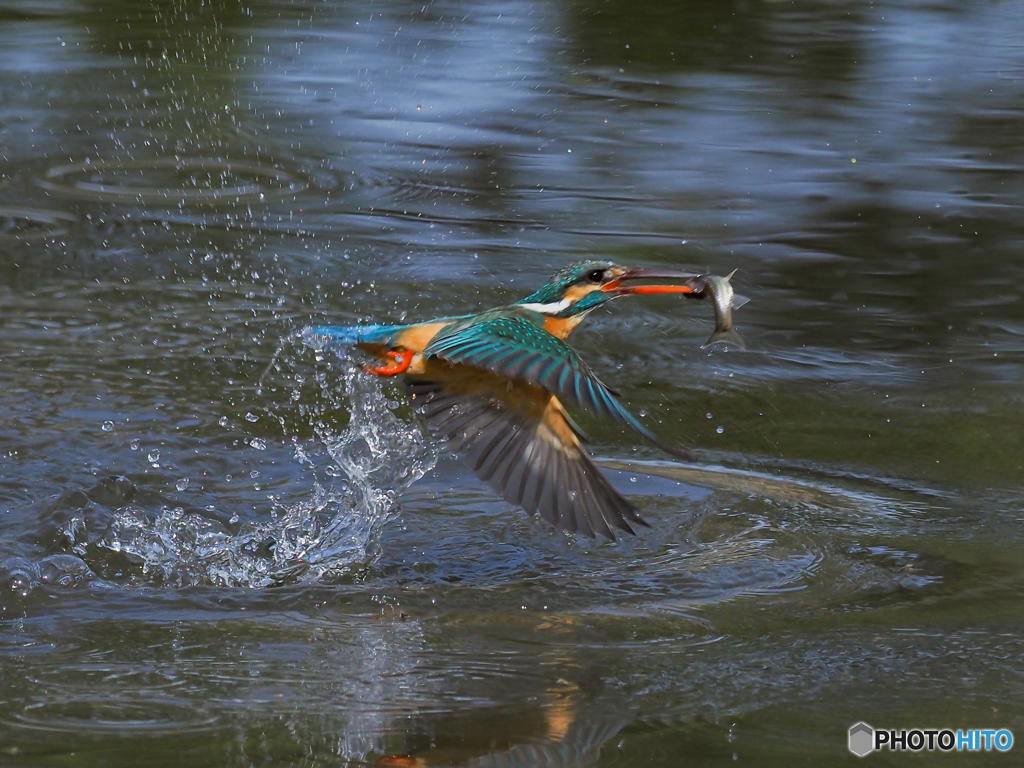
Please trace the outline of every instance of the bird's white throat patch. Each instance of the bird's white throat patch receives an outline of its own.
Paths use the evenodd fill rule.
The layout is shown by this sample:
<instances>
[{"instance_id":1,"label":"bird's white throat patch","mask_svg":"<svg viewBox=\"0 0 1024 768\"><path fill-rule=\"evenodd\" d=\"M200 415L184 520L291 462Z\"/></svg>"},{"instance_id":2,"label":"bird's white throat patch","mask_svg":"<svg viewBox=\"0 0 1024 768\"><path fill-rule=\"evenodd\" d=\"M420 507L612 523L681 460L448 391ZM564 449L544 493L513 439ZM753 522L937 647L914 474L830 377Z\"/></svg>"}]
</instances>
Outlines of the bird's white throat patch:
<instances>
[{"instance_id":1,"label":"bird's white throat patch","mask_svg":"<svg viewBox=\"0 0 1024 768\"><path fill-rule=\"evenodd\" d=\"M545 304L535 303L531 303L521 304L522 307L545 315L555 315L570 307L572 303L567 299L563 299L559 301Z\"/></svg>"}]
</instances>

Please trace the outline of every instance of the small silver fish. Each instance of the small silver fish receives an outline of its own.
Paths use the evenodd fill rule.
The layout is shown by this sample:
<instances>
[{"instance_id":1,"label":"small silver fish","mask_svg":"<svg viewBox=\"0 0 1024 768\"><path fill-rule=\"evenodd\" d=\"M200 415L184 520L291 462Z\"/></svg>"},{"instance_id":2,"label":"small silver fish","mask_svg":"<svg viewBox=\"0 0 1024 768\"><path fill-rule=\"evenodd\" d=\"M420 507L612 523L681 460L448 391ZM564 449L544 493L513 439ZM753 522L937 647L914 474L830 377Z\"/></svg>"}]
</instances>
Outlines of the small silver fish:
<instances>
[{"instance_id":1,"label":"small silver fish","mask_svg":"<svg viewBox=\"0 0 1024 768\"><path fill-rule=\"evenodd\" d=\"M715 320L716 324L715 330L702 347L707 348L714 344L719 343L733 346L744 350L746 346L741 336L734 330L732 314L734 310L740 308L750 300L735 293L730 281L737 271L735 270L726 277L714 275L703 275L695 281L703 284L697 292L700 298L710 295L714 301Z\"/></svg>"}]
</instances>

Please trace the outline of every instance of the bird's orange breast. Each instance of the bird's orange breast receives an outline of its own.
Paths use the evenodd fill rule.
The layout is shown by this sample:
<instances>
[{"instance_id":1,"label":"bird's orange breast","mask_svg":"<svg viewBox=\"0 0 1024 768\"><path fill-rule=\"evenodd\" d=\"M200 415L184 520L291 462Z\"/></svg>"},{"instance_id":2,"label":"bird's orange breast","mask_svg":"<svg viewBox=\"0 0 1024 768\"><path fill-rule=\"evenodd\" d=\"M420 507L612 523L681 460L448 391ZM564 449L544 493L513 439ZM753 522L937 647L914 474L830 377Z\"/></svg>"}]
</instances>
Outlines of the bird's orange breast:
<instances>
[{"instance_id":1,"label":"bird's orange breast","mask_svg":"<svg viewBox=\"0 0 1024 768\"><path fill-rule=\"evenodd\" d=\"M579 324L583 320L583 315L577 315L566 318L546 317L543 326L544 330L561 340L566 339Z\"/></svg>"},{"instance_id":2,"label":"bird's orange breast","mask_svg":"<svg viewBox=\"0 0 1024 768\"><path fill-rule=\"evenodd\" d=\"M440 322L431 322L414 325L404 331L396 338L395 345L418 353L423 351L437 334L451 322L442 321Z\"/></svg>"}]
</instances>

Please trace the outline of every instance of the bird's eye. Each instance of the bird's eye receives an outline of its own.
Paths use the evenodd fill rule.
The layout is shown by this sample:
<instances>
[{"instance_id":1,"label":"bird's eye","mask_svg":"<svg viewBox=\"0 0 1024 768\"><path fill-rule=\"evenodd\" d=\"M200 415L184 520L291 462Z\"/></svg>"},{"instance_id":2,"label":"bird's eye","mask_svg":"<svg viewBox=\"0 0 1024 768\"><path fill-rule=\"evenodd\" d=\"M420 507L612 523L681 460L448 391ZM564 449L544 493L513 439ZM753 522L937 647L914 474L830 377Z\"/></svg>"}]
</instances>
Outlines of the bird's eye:
<instances>
[{"instance_id":1,"label":"bird's eye","mask_svg":"<svg viewBox=\"0 0 1024 768\"><path fill-rule=\"evenodd\" d=\"M586 277L588 281L595 283L600 283L604 281L606 270L596 269L587 273Z\"/></svg>"}]
</instances>

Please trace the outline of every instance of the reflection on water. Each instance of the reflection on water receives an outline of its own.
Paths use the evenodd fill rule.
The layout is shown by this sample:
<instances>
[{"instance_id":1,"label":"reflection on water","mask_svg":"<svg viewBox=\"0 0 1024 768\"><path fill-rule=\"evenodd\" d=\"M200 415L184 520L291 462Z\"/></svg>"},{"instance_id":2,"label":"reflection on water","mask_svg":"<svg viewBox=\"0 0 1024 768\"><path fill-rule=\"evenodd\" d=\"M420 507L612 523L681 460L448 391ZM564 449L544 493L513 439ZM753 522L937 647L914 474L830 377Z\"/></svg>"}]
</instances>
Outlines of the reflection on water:
<instances>
[{"instance_id":1,"label":"reflection on water","mask_svg":"<svg viewBox=\"0 0 1024 768\"><path fill-rule=\"evenodd\" d=\"M1024 9L1017 3L554 3L538 0L456 3L30 2L0 0L0 678L0 749L6 763L250 765L392 765L831 764L844 758L848 724L1024 728L1018 661L1021 656L1022 259ZM608 424L586 422L615 484L643 509L652 529L615 544L573 539L513 510L424 437L398 387L357 373L358 361L293 345L291 332L312 322L394 322L477 310L526 296L559 265L594 254L626 263L737 273L736 288L753 299L736 317L748 351L702 350L708 313L665 296L618 303L573 337L582 355L654 431L697 450L705 466L677 465Z\"/></svg>"}]
</instances>

